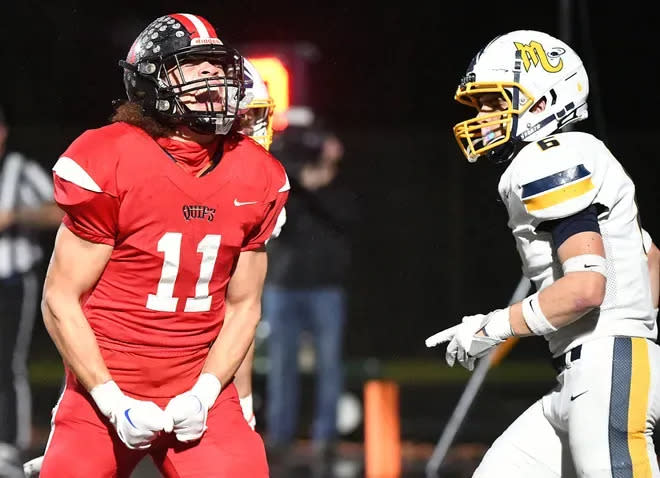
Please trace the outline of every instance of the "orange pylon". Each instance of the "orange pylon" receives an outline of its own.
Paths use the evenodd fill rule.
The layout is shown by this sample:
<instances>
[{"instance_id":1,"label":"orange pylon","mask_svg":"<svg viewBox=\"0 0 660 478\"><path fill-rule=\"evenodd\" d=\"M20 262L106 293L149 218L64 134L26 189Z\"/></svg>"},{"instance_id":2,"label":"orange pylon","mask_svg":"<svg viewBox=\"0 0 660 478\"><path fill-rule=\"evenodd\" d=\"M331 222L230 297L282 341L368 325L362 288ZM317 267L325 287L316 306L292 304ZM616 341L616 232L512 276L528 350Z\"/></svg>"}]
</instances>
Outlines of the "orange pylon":
<instances>
[{"instance_id":1,"label":"orange pylon","mask_svg":"<svg viewBox=\"0 0 660 478\"><path fill-rule=\"evenodd\" d=\"M399 408L399 387L395 382L386 380L370 380L365 383L364 390L364 416L365 464L366 478L400 478L402 465Z\"/></svg>"}]
</instances>

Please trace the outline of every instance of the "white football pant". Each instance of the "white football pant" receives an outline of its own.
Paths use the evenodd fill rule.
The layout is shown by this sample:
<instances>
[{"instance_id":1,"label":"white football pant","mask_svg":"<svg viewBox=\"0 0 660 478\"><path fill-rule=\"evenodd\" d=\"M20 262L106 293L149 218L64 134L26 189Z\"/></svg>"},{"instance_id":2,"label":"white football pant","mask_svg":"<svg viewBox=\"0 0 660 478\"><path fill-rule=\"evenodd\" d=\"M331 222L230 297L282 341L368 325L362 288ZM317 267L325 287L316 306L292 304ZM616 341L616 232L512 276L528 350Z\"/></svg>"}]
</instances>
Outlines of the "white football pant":
<instances>
[{"instance_id":1,"label":"white football pant","mask_svg":"<svg viewBox=\"0 0 660 478\"><path fill-rule=\"evenodd\" d=\"M557 378L558 386L535 403L513 422L491 446L472 478L660 478L660 472L653 442L653 431L660 417L660 346L648 339L624 337L604 337L583 344L580 358L567 365Z\"/></svg>"}]
</instances>

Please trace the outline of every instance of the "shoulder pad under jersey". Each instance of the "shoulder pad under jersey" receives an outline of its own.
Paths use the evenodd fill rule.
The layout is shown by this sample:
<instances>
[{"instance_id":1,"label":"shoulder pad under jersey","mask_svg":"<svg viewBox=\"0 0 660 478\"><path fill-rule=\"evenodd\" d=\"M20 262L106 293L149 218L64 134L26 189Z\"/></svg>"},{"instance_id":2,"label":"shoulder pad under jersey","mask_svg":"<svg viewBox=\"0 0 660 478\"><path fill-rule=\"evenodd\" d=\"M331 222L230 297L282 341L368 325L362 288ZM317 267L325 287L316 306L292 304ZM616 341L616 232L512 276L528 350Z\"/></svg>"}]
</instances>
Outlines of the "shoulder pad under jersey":
<instances>
[{"instance_id":1,"label":"shoulder pad under jersey","mask_svg":"<svg viewBox=\"0 0 660 478\"><path fill-rule=\"evenodd\" d=\"M542 221L557 219L575 214L583 210L593 203L603 183L608 165L607 157L608 151L600 141L588 134L571 132L555 134L524 147L511 164L511 181L512 193L522 204L528 214Z\"/></svg>"},{"instance_id":2,"label":"shoulder pad under jersey","mask_svg":"<svg viewBox=\"0 0 660 478\"><path fill-rule=\"evenodd\" d=\"M59 158L52 169L55 175L82 188L95 192L103 192L114 196L118 195L116 180L118 155L115 146L116 137L118 132L117 123L105 127L86 131L73 141L67 149Z\"/></svg>"}]
</instances>

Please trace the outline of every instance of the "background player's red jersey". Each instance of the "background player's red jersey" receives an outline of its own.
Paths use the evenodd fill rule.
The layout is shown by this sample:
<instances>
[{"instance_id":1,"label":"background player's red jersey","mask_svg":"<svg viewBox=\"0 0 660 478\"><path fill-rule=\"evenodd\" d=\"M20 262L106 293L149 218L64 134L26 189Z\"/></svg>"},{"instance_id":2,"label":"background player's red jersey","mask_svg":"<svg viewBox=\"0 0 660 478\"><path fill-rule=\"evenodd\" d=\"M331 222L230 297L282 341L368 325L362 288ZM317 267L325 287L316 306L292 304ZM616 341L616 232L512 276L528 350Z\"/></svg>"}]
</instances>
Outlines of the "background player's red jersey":
<instances>
[{"instance_id":1,"label":"background player's red jersey","mask_svg":"<svg viewBox=\"0 0 660 478\"><path fill-rule=\"evenodd\" d=\"M283 166L247 136L231 146L226 141L221 159L215 168L201 177L196 177L181 169L152 138L139 128L123 123L116 123L96 130L88 130L72 143L54 166L55 200L66 212L65 225L82 239L114 246L111 258L95 287L85 298L83 310L93 330L112 376L122 389L137 397L147 397L161 403L190 387L197 378L209 347L218 334L224 318L226 288L240 252L262 247L269 238L288 195L289 184Z\"/></svg>"}]
</instances>

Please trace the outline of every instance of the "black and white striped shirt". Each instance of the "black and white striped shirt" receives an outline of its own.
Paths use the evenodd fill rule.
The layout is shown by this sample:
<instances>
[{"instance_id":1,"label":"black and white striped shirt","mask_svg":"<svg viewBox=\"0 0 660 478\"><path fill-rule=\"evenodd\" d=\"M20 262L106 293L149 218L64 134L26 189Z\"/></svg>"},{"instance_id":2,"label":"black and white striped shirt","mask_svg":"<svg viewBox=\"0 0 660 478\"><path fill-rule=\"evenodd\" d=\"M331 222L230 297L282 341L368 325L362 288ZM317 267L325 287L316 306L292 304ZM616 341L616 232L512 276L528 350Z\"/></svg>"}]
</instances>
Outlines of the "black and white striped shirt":
<instances>
[{"instance_id":1,"label":"black and white striped shirt","mask_svg":"<svg viewBox=\"0 0 660 478\"><path fill-rule=\"evenodd\" d=\"M52 179L40 165L34 161L17 152L9 152L0 161L0 211L15 211L25 208L37 207L43 203L53 201L53 186ZM16 224L0 232L0 280L29 271L42 257L43 253L34 231Z\"/></svg>"}]
</instances>

